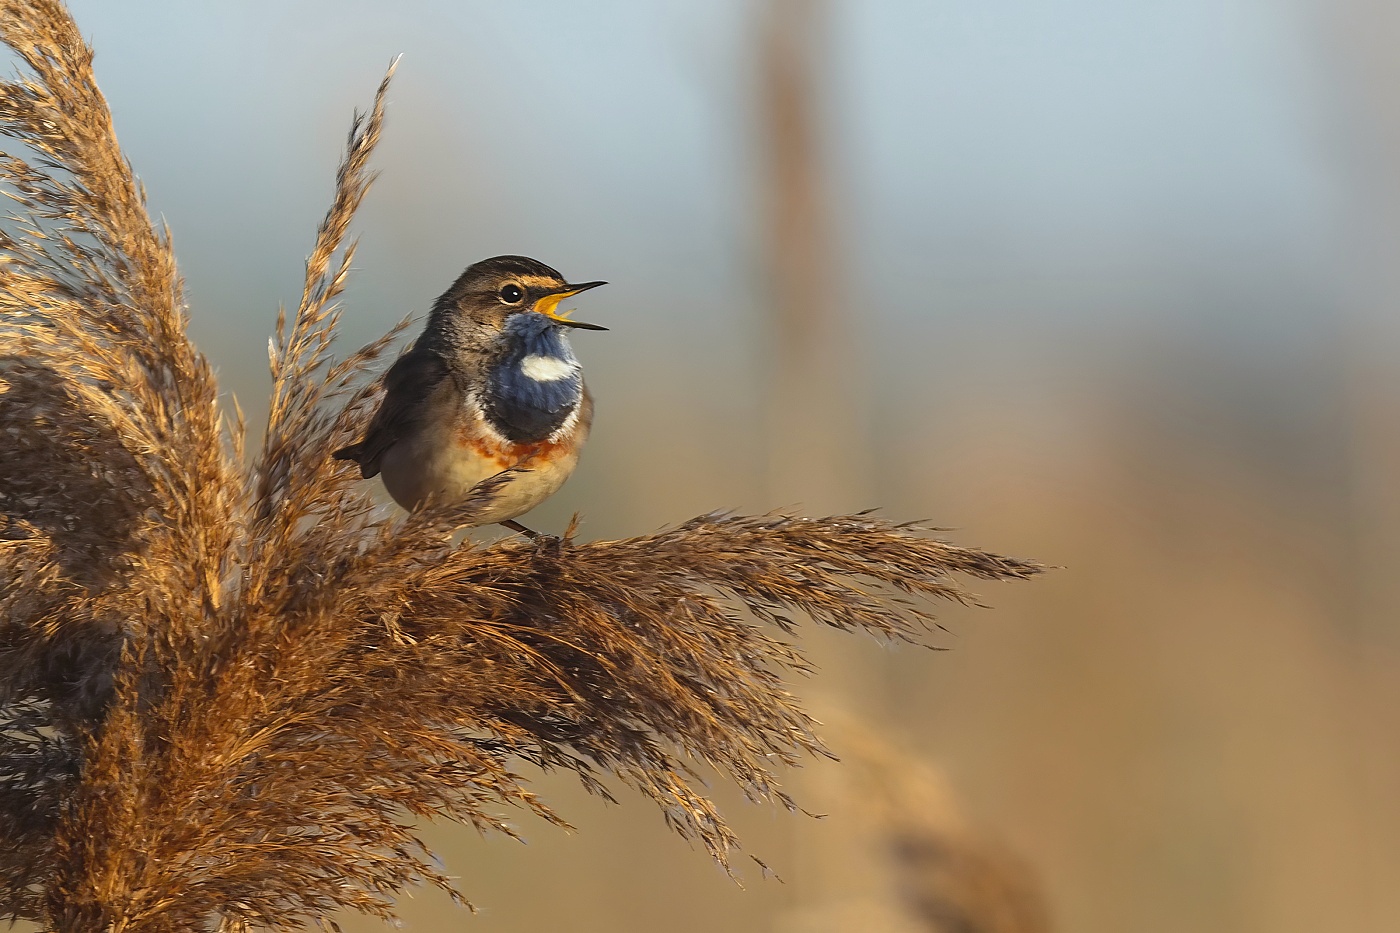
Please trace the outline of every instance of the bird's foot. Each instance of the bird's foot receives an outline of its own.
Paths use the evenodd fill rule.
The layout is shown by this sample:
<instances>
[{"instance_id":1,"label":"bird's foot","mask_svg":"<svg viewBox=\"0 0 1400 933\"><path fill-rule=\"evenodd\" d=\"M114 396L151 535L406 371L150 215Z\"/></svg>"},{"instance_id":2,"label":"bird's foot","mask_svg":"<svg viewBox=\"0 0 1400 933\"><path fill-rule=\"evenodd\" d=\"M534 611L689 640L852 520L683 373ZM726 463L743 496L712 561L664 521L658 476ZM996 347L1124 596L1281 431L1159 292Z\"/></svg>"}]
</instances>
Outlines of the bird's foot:
<instances>
[{"instance_id":1,"label":"bird's foot","mask_svg":"<svg viewBox=\"0 0 1400 933\"><path fill-rule=\"evenodd\" d=\"M535 558L556 559L560 557L565 543L563 538L553 535L541 535L536 536L533 540Z\"/></svg>"}]
</instances>

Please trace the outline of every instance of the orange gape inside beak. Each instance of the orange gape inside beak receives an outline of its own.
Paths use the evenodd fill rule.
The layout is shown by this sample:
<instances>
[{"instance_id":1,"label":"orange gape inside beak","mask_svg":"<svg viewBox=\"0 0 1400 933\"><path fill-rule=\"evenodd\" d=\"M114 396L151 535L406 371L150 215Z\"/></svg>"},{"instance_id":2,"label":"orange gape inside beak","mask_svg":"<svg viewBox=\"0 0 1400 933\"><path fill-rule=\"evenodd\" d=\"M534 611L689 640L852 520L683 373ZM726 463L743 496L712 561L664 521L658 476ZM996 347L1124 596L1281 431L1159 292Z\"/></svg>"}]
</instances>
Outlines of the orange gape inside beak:
<instances>
[{"instance_id":1,"label":"orange gape inside beak","mask_svg":"<svg viewBox=\"0 0 1400 933\"><path fill-rule=\"evenodd\" d=\"M603 326L572 320L567 317L570 311L559 312L557 308L563 299L576 295L584 291L606 284L605 282L599 281L569 286L564 290L544 296L535 303L533 310L544 315L557 323L568 327L593 330L608 330Z\"/></svg>"}]
</instances>

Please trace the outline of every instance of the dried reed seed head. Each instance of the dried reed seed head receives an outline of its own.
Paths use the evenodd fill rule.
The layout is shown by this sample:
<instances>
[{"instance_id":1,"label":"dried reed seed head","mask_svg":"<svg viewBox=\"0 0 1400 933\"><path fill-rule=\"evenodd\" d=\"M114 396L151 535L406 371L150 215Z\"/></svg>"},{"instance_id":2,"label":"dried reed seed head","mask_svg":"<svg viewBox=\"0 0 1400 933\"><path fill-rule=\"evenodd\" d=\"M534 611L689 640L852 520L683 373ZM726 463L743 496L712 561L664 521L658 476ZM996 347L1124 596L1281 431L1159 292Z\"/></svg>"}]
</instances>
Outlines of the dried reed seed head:
<instances>
[{"instance_id":1,"label":"dried reed seed head","mask_svg":"<svg viewBox=\"0 0 1400 933\"><path fill-rule=\"evenodd\" d=\"M812 722L784 684L808 666L794 640L798 619L910 640L927 628L926 598L970 599L953 574L992 579L1029 577L1037 565L950 545L873 517L705 516L668 531L622 541L476 545L451 534L480 502L444 504L401 519L386 514L331 452L351 441L377 400L373 376L398 331L339 361L330 352L352 254L347 229L373 178L366 165L382 130L387 75L368 114L355 118L329 210L308 261L302 299L271 345L272 401L263 444L244 467L239 432L221 420L212 370L187 339L182 294L167 234L152 225L91 73L91 54L57 0L0 0L0 38L20 56L28 74L0 85L0 129L28 153L0 158L0 181L18 212L0 232L0 426L11 454L0 466L0 660L0 914L64 930L287 929L345 907L389 917L395 895L414 884L453 885L417 839L415 818L447 818L510 834L507 814L523 811L560 823L519 772L521 764L571 771L592 792L611 794L610 777L655 799L669 824L726 863L738 842L695 779L708 768L734 778L752 797L788 804L774 768L823 751Z\"/></svg>"}]
</instances>

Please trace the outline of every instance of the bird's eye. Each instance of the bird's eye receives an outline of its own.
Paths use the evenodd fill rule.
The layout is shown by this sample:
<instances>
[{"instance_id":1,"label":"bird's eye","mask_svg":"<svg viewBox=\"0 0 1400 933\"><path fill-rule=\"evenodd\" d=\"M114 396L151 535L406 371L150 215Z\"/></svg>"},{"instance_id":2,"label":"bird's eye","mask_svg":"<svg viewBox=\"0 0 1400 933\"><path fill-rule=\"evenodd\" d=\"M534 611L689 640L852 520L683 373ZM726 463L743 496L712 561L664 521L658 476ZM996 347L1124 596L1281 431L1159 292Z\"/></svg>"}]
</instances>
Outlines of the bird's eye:
<instances>
[{"instance_id":1,"label":"bird's eye","mask_svg":"<svg viewBox=\"0 0 1400 933\"><path fill-rule=\"evenodd\" d=\"M499 291L498 296L501 301L507 304L517 304L522 300L524 293L522 289L517 285L512 283L504 286Z\"/></svg>"}]
</instances>

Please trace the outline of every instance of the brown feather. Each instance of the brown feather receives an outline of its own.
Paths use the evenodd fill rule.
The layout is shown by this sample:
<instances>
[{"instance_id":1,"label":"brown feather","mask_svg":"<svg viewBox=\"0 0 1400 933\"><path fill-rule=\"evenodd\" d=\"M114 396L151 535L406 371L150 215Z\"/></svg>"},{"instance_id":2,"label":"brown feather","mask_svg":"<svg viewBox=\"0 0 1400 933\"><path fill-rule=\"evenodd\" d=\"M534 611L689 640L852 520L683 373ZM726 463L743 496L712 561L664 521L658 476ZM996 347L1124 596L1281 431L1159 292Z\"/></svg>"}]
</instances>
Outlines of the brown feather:
<instances>
[{"instance_id":1,"label":"brown feather","mask_svg":"<svg viewBox=\"0 0 1400 933\"><path fill-rule=\"evenodd\" d=\"M436 397L450 388L449 369L442 357L433 351L415 348L401 356L386 373L384 380L385 393L362 442L337 450L333 455L336 459L357 461L360 465L362 478L372 478L378 474L380 461L386 450L405 434L412 432L435 407Z\"/></svg>"}]
</instances>

